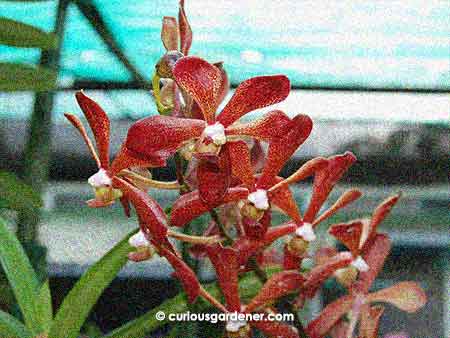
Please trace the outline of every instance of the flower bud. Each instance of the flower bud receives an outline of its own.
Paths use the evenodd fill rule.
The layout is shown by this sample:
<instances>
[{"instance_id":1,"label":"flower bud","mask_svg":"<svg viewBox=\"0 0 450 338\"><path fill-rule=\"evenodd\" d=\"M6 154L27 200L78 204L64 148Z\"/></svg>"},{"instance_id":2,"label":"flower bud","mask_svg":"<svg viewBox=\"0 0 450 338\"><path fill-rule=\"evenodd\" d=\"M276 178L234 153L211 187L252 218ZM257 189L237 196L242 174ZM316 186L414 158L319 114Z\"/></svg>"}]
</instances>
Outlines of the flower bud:
<instances>
[{"instance_id":1,"label":"flower bud","mask_svg":"<svg viewBox=\"0 0 450 338\"><path fill-rule=\"evenodd\" d=\"M180 58L184 56L181 52L177 51L168 51L158 62L156 65L156 70L158 75L162 78L168 78L173 79L173 77L172 70L175 64Z\"/></svg>"},{"instance_id":2,"label":"flower bud","mask_svg":"<svg viewBox=\"0 0 450 338\"><path fill-rule=\"evenodd\" d=\"M248 202L244 202L240 210L240 214L244 217L250 218L251 219L255 221L260 221L264 214L264 210L261 210L255 207L252 203Z\"/></svg>"},{"instance_id":3,"label":"flower bud","mask_svg":"<svg viewBox=\"0 0 450 338\"><path fill-rule=\"evenodd\" d=\"M309 246L309 242L303 239L302 237L298 236L293 236L288 243L288 248L290 252L297 256L303 256L306 252Z\"/></svg>"}]
</instances>

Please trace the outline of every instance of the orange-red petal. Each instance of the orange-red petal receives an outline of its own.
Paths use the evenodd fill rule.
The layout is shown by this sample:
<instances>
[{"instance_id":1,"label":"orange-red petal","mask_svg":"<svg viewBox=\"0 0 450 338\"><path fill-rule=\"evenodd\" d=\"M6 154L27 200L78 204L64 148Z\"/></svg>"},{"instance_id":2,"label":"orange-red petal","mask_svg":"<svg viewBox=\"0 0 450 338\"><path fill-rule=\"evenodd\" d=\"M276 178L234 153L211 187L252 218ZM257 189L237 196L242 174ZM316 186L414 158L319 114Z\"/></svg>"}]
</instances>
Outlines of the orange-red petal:
<instances>
[{"instance_id":1,"label":"orange-red petal","mask_svg":"<svg viewBox=\"0 0 450 338\"><path fill-rule=\"evenodd\" d=\"M222 111L217 117L217 120L226 127L230 125L247 113L282 101L288 96L290 89L290 83L288 78L283 75L275 75L271 76L260 76L249 79L241 83L236 89L232 97Z\"/></svg>"},{"instance_id":2,"label":"orange-red petal","mask_svg":"<svg viewBox=\"0 0 450 338\"><path fill-rule=\"evenodd\" d=\"M188 55L192 42L192 36L193 36L191 27L190 26L185 12L184 5L184 0L180 0L179 16L178 21L179 21L180 41L180 50L184 55Z\"/></svg>"},{"instance_id":3,"label":"orange-red petal","mask_svg":"<svg viewBox=\"0 0 450 338\"><path fill-rule=\"evenodd\" d=\"M178 26L176 18L172 17L163 17L163 21L161 33L161 39L166 50L169 51L178 50L178 41L179 35Z\"/></svg>"}]
</instances>

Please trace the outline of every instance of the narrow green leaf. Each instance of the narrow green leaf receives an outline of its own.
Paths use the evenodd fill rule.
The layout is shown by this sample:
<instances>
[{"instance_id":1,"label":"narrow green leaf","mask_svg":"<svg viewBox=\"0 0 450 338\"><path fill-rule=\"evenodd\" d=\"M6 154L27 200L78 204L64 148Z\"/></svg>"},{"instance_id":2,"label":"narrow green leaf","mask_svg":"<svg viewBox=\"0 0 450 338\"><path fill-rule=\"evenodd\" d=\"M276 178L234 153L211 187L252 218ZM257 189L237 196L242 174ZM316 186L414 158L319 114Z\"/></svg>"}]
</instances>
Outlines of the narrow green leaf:
<instances>
[{"instance_id":1,"label":"narrow green leaf","mask_svg":"<svg viewBox=\"0 0 450 338\"><path fill-rule=\"evenodd\" d=\"M57 48L57 38L55 34L46 32L40 29L30 25L17 21L3 17L0 17L0 44L18 47L35 48L39 48L45 50Z\"/></svg>"},{"instance_id":2,"label":"narrow green leaf","mask_svg":"<svg viewBox=\"0 0 450 338\"><path fill-rule=\"evenodd\" d=\"M25 326L18 320L14 317L7 313L0 310L0 337L15 338L31 338L32 336Z\"/></svg>"},{"instance_id":3,"label":"narrow green leaf","mask_svg":"<svg viewBox=\"0 0 450 338\"><path fill-rule=\"evenodd\" d=\"M42 206L42 202L39 194L35 193L30 186L26 184L19 179L13 174L9 172L4 171L0 171L0 207L4 207L12 209L18 211L25 211L33 209L37 209Z\"/></svg>"},{"instance_id":4,"label":"narrow green leaf","mask_svg":"<svg viewBox=\"0 0 450 338\"><path fill-rule=\"evenodd\" d=\"M41 285L39 295L38 293L37 309L40 320L41 318L42 327L44 332L49 332L53 318L52 300L49 285L49 281L47 280Z\"/></svg>"},{"instance_id":5,"label":"narrow green leaf","mask_svg":"<svg viewBox=\"0 0 450 338\"><path fill-rule=\"evenodd\" d=\"M127 254L133 249L128 243L129 237L136 232L136 228L97 262L91 266L75 285L64 300L56 315L49 332L49 338L74 338L78 337L80 330L91 310L104 290L116 276L117 274L128 261Z\"/></svg>"},{"instance_id":6,"label":"narrow green leaf","mask_svg":"<svg viewBox=\"0 0 450 338\"><path fill-rule=\"evenodd\" d=\"M183 293L182 293L166 301L156 308L118 328L103 337L104 338L120 338L143 337L150 332L155 330L164 325L174 323L168 320L168 315L173 314L186 312L188 309L188 305L186 295ZM259 290L261 286L261 283L254 273L247 273L240 281L240 293L243 299L247 299L253 297ZM211 283L205 289L214 297L221 300L221 293L216 283ZM210 308L212 306L203 299L199 299L195 307L199 310ZM156 318L156 314L161 311L166 315L165 320L159 321ZM267 273L270 275L280 270L272 269Z\"/></svg>"},{"instance_id":7,"label":"narrow green leaf","mask_svg":"<svg viewBox=\"0 0 450 338\"><path fill-rule=\"evenodd\" d=\"M38 280L29 260L24 251L20 243L13 233L8 229L4 220L0 219L0 261L6 276L10 284L24 319L26 325L33 335L41 333L40 319L38 315L36 302L39 285Z\"/></svg>"},{"instance_id":8,"label":"narrow green leaf","mask_svg":"<svg viewBox=\"0 0 450 338\"><path fill-rule=\"evenodd\" d=\"M44 67L27 65L15 63L0 62L0 91L46 91L53 90L56 86L56 72Z\"/></svg>"}]
</instances>

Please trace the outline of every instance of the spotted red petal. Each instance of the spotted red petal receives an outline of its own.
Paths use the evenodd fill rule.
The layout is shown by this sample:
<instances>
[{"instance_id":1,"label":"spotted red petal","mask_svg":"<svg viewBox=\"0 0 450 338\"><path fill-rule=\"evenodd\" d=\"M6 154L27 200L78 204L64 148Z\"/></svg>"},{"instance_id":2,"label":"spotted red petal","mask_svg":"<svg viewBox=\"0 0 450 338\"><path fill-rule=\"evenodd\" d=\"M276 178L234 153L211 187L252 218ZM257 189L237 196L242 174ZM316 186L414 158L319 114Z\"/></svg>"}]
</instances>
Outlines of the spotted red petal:
<instances>
[{"instance_id":1,"label":"spotted red petal","mask_svg":"<svg viewBox=\"0 0 450 338\"><path fill-rule=\"evenodd\" d=\"M287 244L286 243L283 249L284 251L283 263L283 267L286 271L287 270L299 269L301 265L303 257L297 255L290 250Z\"/></svg>"},{"instance_id":2,"label":"spotted red petal","mask_svg":"<svg viewBox=\"0 0 450 338\"><path fill-rule=\"evenodd\" d=\"M347 322L343 320L339 320L335 326L330 330L329 335L332 338L347 338L348 326L349 328L348 322Z\"/></svg>"},{"instance_id":3,"label":"spotted red petal","mask_svg":"<svg viewBox=\"0 0 450 338\"><path fill-rule=\"evenodd\" d=\"M264 115L263 117L248 123L241 124L237 123L230 126L226 129L226 134L230 136L238 135L242 135L249 136L259 139L268 141L275 137L279 137L284 130L285 126L291 122L291 119L283 112L279 110L273 110Z\"/></svg>"},{"instance_id":4,"label":"spotted red petal","mask_svg":"<svg viewBox=\"0 0 450 338\"><path fill-rule=\"evenodd\" d=\"M163 20L161 35L161 39L166 50L169 51L178 50L178 36L179 38L178 26L176 18L172 17L164 17Z\"/></svg>"},{"instance_id":5,"label":"spotted red petal","mask_svg":"<svg viewBox=\"0 0 450 338\"><path fill-rule=\"evenodd\" d=\"M351 152L347 152L345 154L333 156L329 158L328 166L316 172L314 179L312 197L309 205L304 217L305 222L312 223L317 214L335 185L342 176L356 160L356 158Z\"/></svg>"},{"instance_id":6,"label":"spotted red petal","mask_svg":"<svg viewBox=\"0 0 450 338\"><path fill-rule=\"evenodd\" d=\"M321 287L323 282L329 278L337 269L343 268L347 266L352 262L353 258L350 252L341 252L330 258L325 262L321 264L316 266L308 273L307 278L303 286L303 291L306 296L312 298L320 287Z\"/></svg>"},{"instance_id":7,"label":"spotted red petal","mask_svg":"<svg viewBox=\"0 0 450 338\"><path fill-rule=\"evenodd\" d=\"M355 220L347 223L333 224L329 229L329 233L332 235L348 248L352 253L353 255L358 256L360 249L360 243L362 235L364 231L365 223L368 223L361 220Z\"/></svg>"},{"instance_id":8,"label":"spotted red petal","mask_svg":"<svg viewBox=\"0 0 450 338\"><path fill-rule=\"evenodd\" d=\"M99 169L101 166L100 159L99 159L96 151L93 145L91 140L88 135L87 132L79 118L72 114L66 113L64 115L74 127L78 130L86 144L88 148L98 167Z\"/></svg>"},{"instance_id":9,"label":"spotted red petal","mask_svg":"<svg viewBox=\"0 0 450 338\"><path fill-rule=\"evenodd\" d=\"M371 220L371 225L370 227L372 232L376 232L377 227L385 218L387 216L398 201L400 197L400 193L396 195L392 196L383 201L375 210L373 213Z\"/></svg>"},{"instance_id":10,"label":"spotted red petal","mask_svg":"<svg viewBox=\"0 0 450 338\"><path fill-rule=\"evenodd\" d=\"M271 210L266 210L263 214L262 218L258 220L254 220L248 217L243 217L242 222L246 236L251 238L260 239L265 235L271 223L272 218L271 214Z\"/></svg>"},{"instance_id":11,"label":"spotted red petal","mask_svg":"<svg viewBox=\"0 0 450 338\"><path fill-rule=\"evenodd\" d=\"M257 173L261 171L263 169L265 161L265 153L262 146L261 142L258 140L254 139L254 142L252 147L251 148L251 162L254 172Z\"/></svg>"},{"instance_id":12,"label":"spotted red petal","mask_svg":"<svg viewBox=\"0 0 450 338\"><path fill-rule=\"evenodd\" d=\"M308 115L297 115L283 128L282 135L272 140L269 144L267 159L261 176L257 183L258 187L267 188L271 186L275 177L276 177L284 165L295 152L300 145L307 139L311 132L312 128L312 121Z\"/></svg>"},{"instance_id":13,"label":"spotted red petal","mask_svg":"<svg viewBox=\"0 0 450 338\"><path fill-rule=\"evenodd\" d=\"M224 99L228 93L230 88L230 84L228 76L223 65L223 62L217 62L213 64L215 66L220 70L221 74L221 83L218 98L218 103L221 103Z\"/></svg>"},{"instance_id":14,"label":"spotted red petal","mask_svg":"<svg viewBox=\"0 0 450 338\"><path fill-rule=\"evenodd\" d=\"M351 288L365 294L367 293L376 277L382 269L385 261L389 254L391 247L391 241L386 235L382 234L377 234L371 242L371 245L368 247L363 255L363 258L369 267L369 270L365 272L360 272L358 280L353 284L355 285Z\"/></svg>"},{"instance_id":15,"label":"spotted red petal","mask_svg":"<svg viewBox=\"0 0 450 338\"><path fill-rule=\"evenodd\" d=\"M389 303L404 311L411 313L415 312L421 308L426 304L427 297L422 288L416 283L408 281L406 282L401 282L389 287L372 293L367 296L367 300L371 302L382 302Z\"/></svg>"},{"instance_id":16,"label":"spotted red petal","mask_svg":"<svg viewBox=\"0 0 450 338\"><path fill-rule=\"evenodd\" d=\"M222 86L222 72L217 67L198 57L189 56L180 59L175 65L173 69L174 78L178 85L186 91L197 103L200 107L203 113L205 121L209 124L213 123L215 119L215 113L217 108Z\"/></svg>"},{"instance_id":17,"label":"spotted red petal","mask_svg":"<svg viewBox=\"0 0 450 338\"><path fill-rule=\"evenodd\" d=\"M302 222L302 218L296 202L293 195L288 186L283 187L273 192L269 192L268 194L271 205L275 205L277 207L283 212L288 215L291 219L298 223Z\"/></svg>"},{"instance_id":18,"label":"spotted red petal","mask_svg":"<svg viewBox=\"0 0 450 338\"><path fill-rule=\"evenodd\" d=\"M235 311L239 312L241 311L241 307L238 284L238 274L239 266L237 254L235 250L229 247L223 247L219 244L209 246L206 248L208 256L215 269L218 282L227 304L227 310L231 312Z\"/></svg>"},{"instance_id":19,"label":"spotted red petal","mask_svg":"<svg viewBox=\"0 0 450 338\"><path fill-rule=\"evenodd\" d=\"M131 209L129 200L126 196L122 196L120 199L120 201L124 210L126 217L130 217L131 215Z\"/></svg>"},{"instance_id":20,"label":"spotted red petal","mask_svg":"<svg viewBox=\"0 0 450 338\"><path fill-rule=\"evenodd\" d=\"M187 141L199 137L205 128L205 124L202 120L180 118L168 116L155 115L147 118L142 119L133 124L128 131L127 138L125 143L126 149L132 152L137 156L143 159L148 158L163 158L165 161L169 157Z\"/></svg>"},{"instance_id":21,"label":"spotted red petal","mask_svg":"<svg viewBox=\"0 0 450 338\"><path fill-rule=\"evenodd\" d=\"M244 141L239 141L235 142L226 142L226 150L229 154L231 169L232 174L240 180L250 191L254 190L255 183L255 179L251 162L250 152L247 145Z\"/></svg>"},{"instance_id":22,"label":"spotted red petal","mask_svg":"<svg viewBox=\"0 0 450 338\"><path fill-rule=\"evenodd\" d=\"M251 325L257 328L269 336L273 337L294 338L299 338L298 330L294 326L283 323L282 322L261 320L263 321L250 321Z\"/></svg>"},{"instance_id":23,"label":"spotted red petal","mask_svg":"<svg viewBox=\"0 0 450 338\"><path fill-rule=\"evenodd\" d=\"M110 121L103 109L93 100L86 96L83 91L80 91L75 94L78 103L84 114L94 135L96 142L97 150L99 154L100 162L102 168L107 169L109 168L109 154L110 132Z\"/></svg>"},{"instance_id":24,"label":"spotted red petal","mask_svg":"<svg viewBox=\"0 0 450 338\"><path fill-rule=\"evenodd\" d=\"M264 305L282 297L295 291L300 289L306 279L297 271L282 271L271 276L263 285L258 293L250 302L245 308L246 312L252 312L260 308Z\"/></svg>"},{"instance_id":25,"label":"spotted red petal","mask_svg":"<svg viewBox=\"0 0 450 338\"><path fill-rule=\"evenodd\" d=\"M159 253L166 258L175 270L174 276L180 280L187 295L189 303L193 303L198 296L200 291L200 284L195 274L185 262L169 250L165 248L159 248Z\"/></svg>"},{"instance_id":26,"label":"spotted red petal","mask_svg":"<svg viewBox=\"0 0 450 338\"><path fill-rule=\"evenodd\" d=\"M188 55L192 42L192 30L190 26L185 12L184 5L184 0L180 0L179 18L180 44L180 50L184 55Z\"/></svg>"},{"instance_id":27,"label":"spotted red petal","mask_svg":"<svg viewBox=\"0 0 450 338\"><path fill-rule=\"evenodd\" d=\"M274 75L272 76L261 76L252 78L245 81L240 84L235 91L232 97L220 114L217 116L217 120L226 127L230 125L247 113L282 101L287 97L290 91L290 83L288 78L283 75Z\"/></svg>"},{"instance_id":28,"label":"spotted red petal","mask_svg":"<svg viewBox=\"0 0 450 338\"><path fill-rule=\"evenodd\" d=\"M370 304L365 304L362 309L361 313L361 317L359 333L360 336L366 338L378 338L378 330L380 318L384 311L384 306L370 306Z\"/></svg>"},{"instance_id":29,"label":"spotted red petal","mask_svg":"<svg viewBox=\"0 0 450 338\"><path fill-rule=\"evenodd\" d=\"M167 230L168 222L165 214L163 210L156 201L155 201L146 193L138 189L126 181L116 177L113 177L113 184L119 188L134 206L140 222L141 230L152 239L161 244L167 242Z\"/></svg>"},{"instance_id":30,"label":"spotted red petal","mask_svg":"<svg viewBox=\"0 0 450 338\"><path fill-rule=\"evenodd\" d=\"M307 334L311 338L322 338L337 324L341 317L342 317L351 310L355 297L356 296L351 295L347 295L342 297L326 306L319 315L319 316L309 323L306 329Z\"/></svg>"},{"instance_id":31,"label":"spotted red petal","mask_svg":"<svg viewBox=\"0 0 450 338\"><path fill-rule=\"evenodd\" d=\"M211 206L204 203L200 198L198 190L180 196L174 203L171 212L170 225L179 227L183 226L192 220L216 206ZM236 187L234 188L229 188L223 198L222 203L226 203L246 198L248 194L248 190L246 188Z\"/></svg>"},{"instance_id":32,"label":"spotted red petal","mask_svg":"<svg viewBox=\"0 0 450 338\"><path fill-rule=\"evenodd\" d=\"M199 195L204 203L209 206L215 206L221 203L230 185L231 174L227 155L220 157L218 162L214 162L207 160L201 160L197 168L197 176Z\"/></svg>"},{"instance_id":33,"label":"spotted red petal","mask_svg":"<svg viewBox=\"0 0 450 338\"><path fill-rule=\"evenodd\" d=\"M128 149L126 145L122 145L119 151L116 155L110 167L109 174L111 177L119 173L123 169L136 167L140 168L155 167L161 167L166 165L166 160L171 154L167 152L159 151L144 157Z\"/></svg>"}]
</instances>

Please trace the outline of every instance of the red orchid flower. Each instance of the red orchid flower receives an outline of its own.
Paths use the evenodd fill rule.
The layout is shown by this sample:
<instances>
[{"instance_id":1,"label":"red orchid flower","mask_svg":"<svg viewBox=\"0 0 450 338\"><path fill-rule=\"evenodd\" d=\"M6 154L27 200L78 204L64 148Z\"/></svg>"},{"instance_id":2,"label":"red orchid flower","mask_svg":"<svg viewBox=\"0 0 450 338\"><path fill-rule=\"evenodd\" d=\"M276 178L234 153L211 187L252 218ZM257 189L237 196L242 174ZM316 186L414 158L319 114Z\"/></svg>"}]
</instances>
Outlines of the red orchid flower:
<instances>
[{"instance_id":1,"label":"red orchid flower","mask_svg":"<svg viewBox=\"0 0 450 338\"><path fill-rule=\"evenodd\" d=\"M354 258L352 265L353 271L343 271L351 275L356 275L357 271L363 271L370 268L362 258L362 254L371 246L373 241L377 234L377 230L378 226L385 218L398 201L400 197L400 193L383 201L373 212L371 219L366 219L351 221L347 223L336 224L331 226L328 232L342 243L350 250ZM345 279L342 279L345 285Z\"/></svg>"},{"instance_id":2,"label":"red orchid flower","mask_svg":"<svg viewBox=\"0 0 450 338\"><path fill-rule=\"evenodd\" d=\"M213 245L207 247L207 253L216 271L217 279L225 299L226 305L217 304L220 310L226 312L251 313L265 313L265 308L273 301L297 290L303 282L303 277L298 273L291 271L284 271L273 275L262 287L256 296L245 306L241 304L238 281L239 261L237 252L233 249L229 247L223 247L219 245ZM287 338L295 338L299 336L296 328L290 325L278 322L262 320L262 321L239 322L227 321L225 329L228 336L232 335L242 337L251 337L251 326L255 327L268 335Z\"/></svg>"},{"instance_id":3,"label":"red orchid flower","mask_svg":"<svg viewBox=\"0 0 450 338\"><path fill-rule=\"evenodd\" d=\"M212 160L215 165L207 165L198 172L204 171L213 172L223 178L227 173L226 159L214 160L221 152L222 147L228 143L228 134L236 136L231 125L246 113L284 100L288 95L290 88L289 80L282 75L254 77L240 84L232 97L216 118L215 113L218 107L222 81L221 72L217 67L197 57L184 57L178 60L173 69L173 76L178 86L197 102L203 114L205 121L165 116L154 116L140 120L129 129L126 143L126 147L143 158L161 157L166 159L191 140L197 140L195 148L195 155L203 159ZM204 202L213 204L225 195L229 182L222 179L209 186L199 186L200 194ZM267 121L258 121L256 131L253 125L252 133L256 132L260 138L271 133L266 132L267 126ZM237 135L245 135L243 131ZM229 148L228 153L234 150Z\"/></svg>"},{"instance_id":4,"label":"red orchid flower","mask_svg":"<svg viewBox=\"0 0 450 338\"><path fill-rule=\"evenodd\" d=\"M154 167L162 165L161 159L154 157L148 157L144 160L135 156L124 145L111 164L109 156L110 134L110 121L108 117L101 107L93 100L85 95L83 91L76 92L77 101L84 114L93 133L97 148L98 154L81 121L74 115L68 113L64 114L71 124L79 131L98 167L99 171L89 178L88 182L95 190L95 198L87 202L90 207L101 207L111 205L115 199L120 198L126 211L128 210L128 205L120 190L114 188L112 179L119 174L126 176L137 185L142 184L161 188L174 189L179 188L174 182L158 182L151 179L130 171L121 172L125 168Z\"/></svg>"},{"instance_id":5,"label":"red orchid flower","mask_svg":"<svg viewBox=\"0 0 450 338\"><path fill-rule=\"evenodd\" d=\"M352 289L350 294L342 297L326 306L319 316L309 324L306 331L311 338L319 338L323 337L335 326L344 327L345 337L352 337L357 323L360 320L360 328L359 336L364 337L373 338L377 337L377 332L379 320L383 311L383 307L372 304L375 303L389 303L404 311L412 313L423 307L426 302L426 296L424 292L417 283L411 282L401 282L384 289L370 293L368 291L374 280L382 268L391 248L391 243L387 236L382 234L376 234L372 240L372 244L364 255L364 259L370 267L369 271L361 272L359 278ZM349 323L342 322L341 319L345 314L350 314L350 319Z\"/></svg>"},{"instance_id":6,"label":"red orchid flower","mask_svg":"<svg viewBox=\"0 0 450 338\"><path fill-rule=\"evenodd\" d=\"M233 141L227 142L222 152L222 158L228 156L232 176L238 179L242 185L248 189L249 193L241 207L241 211L246 227L247 235L263 236L271 220L269 209L272 203L296 221L300 221L301 219L297 206L290 191L287 186L281 186L277 189L268 193L270 187L284 179L276 176L285 163L310 134L312 127L312 123L309 117L305 115L299 115L291 119L280 111L271 111L261 119L251 123L230 127L230 135L244 135L269 140L268 158L265 162L261 176L254 173L249 149L244 141ZM182 226L202 213L230 200L219 200L213 204L208 204L193 198L181 197L174 205L171 217L171 225ZM213 184L210 179L203 185L205 190ZM199 184L199 191L203 186Z\"/></svg>"},{"instance_id":7,"label":"red orchid flower","mask_svg":"<svg viewBox=\"0 0 450 338\"><path fill-rule=\"evenodd\" d=\"M138 218L140 227L140 231L129 239L130 245L136 247L137 251L130 253L129 258L134 261L141 261L150 258L152 254L152 247L155 248L158 254L166 258L175 270L174 274L182 283L190 302L194 301L200 293L200 284L195 274L181 258L179 254L168 239L169 234L174 238L174 233L168 229L168 221L164 212L157 202L152 199L148 194L138 189L126 181L117 177L113 178L114 183L124 194L131 202L135 208Z\"/></svg>"}]
</instances>

